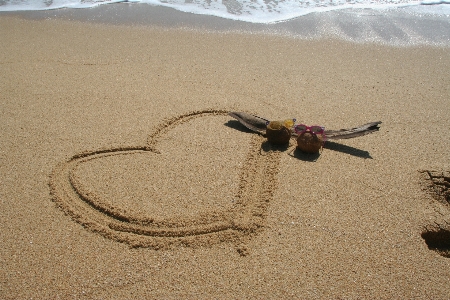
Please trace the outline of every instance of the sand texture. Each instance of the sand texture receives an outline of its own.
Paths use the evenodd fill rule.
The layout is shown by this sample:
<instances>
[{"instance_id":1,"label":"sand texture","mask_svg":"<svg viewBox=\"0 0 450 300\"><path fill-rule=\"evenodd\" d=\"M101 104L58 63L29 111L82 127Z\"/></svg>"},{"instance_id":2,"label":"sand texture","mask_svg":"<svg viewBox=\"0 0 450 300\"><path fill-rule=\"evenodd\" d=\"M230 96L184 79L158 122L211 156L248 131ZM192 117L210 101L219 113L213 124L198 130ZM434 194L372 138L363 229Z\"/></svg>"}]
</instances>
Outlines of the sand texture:
<instances>
[{"instance_id":1,"label":"sand texture","mask_svg":"<svg viewBox=\"0 0 450 300\"><path fill-rule=\"evenodd\" d=\"M0 299L260 299L447 299L450 294L450 130L450 48L417 47L407 48L354 44L332 40L311 41L255 34L215 33L140 26L106 25L57 20L30 20L0 15L0 155L1 237ZM328 141L318 154L307 154L295 149L295 139L287 147L268 145L263 135L250 131L227 114L231 111L243 111L271 120L297 119L298 123L324 126L328 129L350 128L373 121L382 121L380 132L348 140Z\"/></svg>"}]
</instances>

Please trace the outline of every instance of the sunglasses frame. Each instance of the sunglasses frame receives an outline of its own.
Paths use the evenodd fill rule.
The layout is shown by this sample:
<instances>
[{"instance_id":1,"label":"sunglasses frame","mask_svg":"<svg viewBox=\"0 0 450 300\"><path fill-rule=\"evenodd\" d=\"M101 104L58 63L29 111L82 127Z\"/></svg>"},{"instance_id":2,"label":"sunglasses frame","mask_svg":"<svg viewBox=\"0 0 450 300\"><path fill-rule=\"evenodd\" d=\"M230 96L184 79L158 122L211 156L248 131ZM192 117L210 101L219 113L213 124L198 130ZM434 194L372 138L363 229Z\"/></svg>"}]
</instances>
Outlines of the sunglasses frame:
<instances>
[{"instance_id":1,"label":"sunglasses frame","mask_svg":"<svg viewBox=\"0 0 450 300\"><path fill-rule=\"evenodd\" d=\"M309 131L311 134L315 134L315 135L319 134L323 136L325 131L325 127L317 125L309 126L308 126L304 124L299 124L294 126L294 129L297 134L299 134L299 135ZM316 127L320 128L320 132L315 132L311 129L315 128ZM300 126L304 126L305 128L304 130L300 130L296 129Z\"/></svg>"}]
</instances>

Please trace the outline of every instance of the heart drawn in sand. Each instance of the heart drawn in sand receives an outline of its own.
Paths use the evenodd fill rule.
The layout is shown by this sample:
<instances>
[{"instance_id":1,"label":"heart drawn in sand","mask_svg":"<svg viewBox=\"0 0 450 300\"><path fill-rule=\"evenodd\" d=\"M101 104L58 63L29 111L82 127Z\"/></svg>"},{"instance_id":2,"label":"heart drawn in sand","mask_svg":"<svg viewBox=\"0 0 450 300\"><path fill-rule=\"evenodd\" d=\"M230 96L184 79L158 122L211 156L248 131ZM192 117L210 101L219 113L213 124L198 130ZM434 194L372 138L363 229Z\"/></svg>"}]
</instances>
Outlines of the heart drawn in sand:
<instances>
[{"instance_id":1,"label":"heart drawn in sand","mask_svg":"<svg viewBox=\"0 0 450 300\"><path fill-rule=\"evenodd\" d=\"M278 171L279 155L275 152L260 156L262 137L248 134L223 126L227 119L227 111L205 110L179 116L161 123L149 137L146 145L104 149L81 153L58 165L52 174L50 184L53 200L70 216L85 227L114 240L127 243L134 247L166 248L175 245L208 245L224 241L241 242L263 226L268 204L272 198L276 183L275 176Z\"/></svg>"}]
</instances>

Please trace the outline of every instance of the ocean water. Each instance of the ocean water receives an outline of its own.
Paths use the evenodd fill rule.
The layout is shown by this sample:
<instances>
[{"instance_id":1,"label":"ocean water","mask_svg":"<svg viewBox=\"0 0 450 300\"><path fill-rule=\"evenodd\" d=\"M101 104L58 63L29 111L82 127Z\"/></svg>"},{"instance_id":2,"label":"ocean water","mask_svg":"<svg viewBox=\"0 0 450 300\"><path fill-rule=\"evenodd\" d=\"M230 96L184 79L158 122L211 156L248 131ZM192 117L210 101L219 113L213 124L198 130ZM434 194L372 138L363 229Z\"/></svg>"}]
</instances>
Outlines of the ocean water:
<instances>
[{"instance_id":1,"label":"ocean water","mask_svg":"<svg viewBox=\"0 0 450 300\"><path fill-rule=\"evenodd\" d=\"M214 30L218 28L246 30L287 35L304 38L336 37L355 42L373 42L400 46L409 45L429 45L450 47L450 0L283 0L125 0L0 0L0 17L3 12L38 12L44 17L68 17L73 20L86 18L91 21L110 22L116 23L125 20L129 23L139 24L148 22L165 26L189 27L191 25L203 28L207 27Z\"/></svg>"},{"instance_id":2,"label":"ocean water","mask_svg":"<svg viewBox=\"0 0 450 300\"><path fill-rule=\"evenodd\" d=\"M432 10L428 9L428 14L432 11L436 14L450 15L450 0L427 0L423 1L409 0L127 0L9 0L0 0L0 11L39 10L49 10L65 8L90 8L102 5L126 2L144 3L148 5L169 7L184 12L206 15L210 15L223 18L254 23L274 23L288 20L312 13L323 12L346 9L360 9L369 8L382 10L397 7L406 7L433 6L437 9Z\"/></svg>"}]
</instances>

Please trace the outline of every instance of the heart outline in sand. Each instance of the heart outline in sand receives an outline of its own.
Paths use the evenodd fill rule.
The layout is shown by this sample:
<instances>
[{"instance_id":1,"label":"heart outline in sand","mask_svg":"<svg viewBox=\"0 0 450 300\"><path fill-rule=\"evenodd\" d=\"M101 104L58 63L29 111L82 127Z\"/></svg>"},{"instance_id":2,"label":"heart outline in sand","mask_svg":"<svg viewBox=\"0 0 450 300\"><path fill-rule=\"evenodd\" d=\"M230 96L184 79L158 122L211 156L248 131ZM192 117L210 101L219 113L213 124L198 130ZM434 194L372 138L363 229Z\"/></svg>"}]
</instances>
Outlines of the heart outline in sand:
<instances>
[{"instance_id":1,"label":"heart outline in sand","mask_svg":"<svg viewBox=\"0 0 450 300\"><path fill-rule=\"evenodd\" d=\"M278 172L279 158L279 153L275 152L260 156L260 149L263 138L257 135L251 137L250 148L240 171L239 186L232 209L209 215L207 213L195 218L178 222L167 222L146 216L131 216L125 211L109 205L103 201L93 192L84 188L83 184L74 174L78 166L89 161L120 155L132 155L146 153L155 154L159 153L157 147L160 140L167 132L179 125L201 117L215 115L227 115L229 111L219 110L204 110L184 114L165 121L158 125L149 137L145 146L134 146L118 148L109 148L77 154L65 162L60 163L54 170L49 184L53 201L67 214L86 228L114 240L126 243L133 247L166 248L176 245L197 246L211 245L220 242L233 242L239 244L263 227L266 216L267 206L273 198L273 193L276 188L276 176Z\"/></svg>"}]
</instances>

